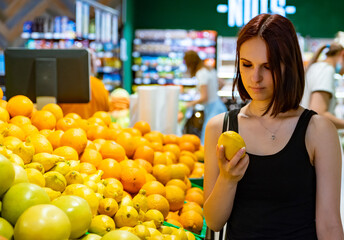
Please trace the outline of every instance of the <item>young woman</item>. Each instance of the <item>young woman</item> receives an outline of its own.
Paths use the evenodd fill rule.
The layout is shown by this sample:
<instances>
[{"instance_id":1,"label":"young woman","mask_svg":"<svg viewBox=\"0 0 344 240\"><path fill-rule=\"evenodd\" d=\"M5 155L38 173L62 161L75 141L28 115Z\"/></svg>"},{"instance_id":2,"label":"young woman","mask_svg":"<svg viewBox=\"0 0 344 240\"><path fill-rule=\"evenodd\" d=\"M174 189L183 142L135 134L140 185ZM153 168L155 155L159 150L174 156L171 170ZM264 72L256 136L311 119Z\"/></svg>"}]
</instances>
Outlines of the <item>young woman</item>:
<instances>
[{"instance_id":1,"label":"young woman","mask_svg":"<svg viewBox=\"0 0 344 240\"><path fill-rule=\"evenodd\" d=\"M238 111L231 111L228 117L223 114L217 115L208 122L205 138L204 213L208 228L219 232L227 222L226 238L231 240L242 239L288 239L297 240L320 239L344 239L340 213L341 154L337 131L333 124L325 118L299 106L304 88L304 70L297 37L292 23L287 19L279 15L261 14L252 19L240 32L237 40L236 77L234 84L237 88L242 99L251 101ZM219 135L226 130L236 130L244 139L247 147L238 151L232 159L225 159L223 146L217 146ZM228 124L222 124L228 119ZM240 158L245 151L245 157Z\"/></svg>"},{"instance_id":2,"label":"young woman","mask_svg":"<svg viewBox=\"0 0 344 240\"><path fill-rule=\"evenodd\" d=\"M334 74L342 69L341 64L344 60L344 49L342 45L334 42L330 45L325 45L318 49L309 63L309 66L306 72L305 81L306 81L304 95L300 105L315 111L320 115L324 116L334 123L337 129L344 129L344 120L336 117L334 111L337 103L335 93L335 83ZM318 61L318 58L325 49L327 50L326 57L323 61Z\"/></svg>"},{"instance_id":3,"label":"young woman","mask_svg":"<svg viewBox=\"0 0 344 240\"><path fill-rule=\"evenodd\" d=\"M228 111L226 107L219 97L217 93L219 89L218 80L217 75L215 69L205 66L204 63L195 51L190 50L185 53L184 58L185 64L189 73L191 77L195 77L197 80L197 90L199 91L200 97L193 101L187 103L187 107L193 106L197 104L204 104L204 118L202 130L201 135L201 141L203 145L204 143L205 128L209 119L210 119L218 114Z\"/></svg>"}]
</instances>

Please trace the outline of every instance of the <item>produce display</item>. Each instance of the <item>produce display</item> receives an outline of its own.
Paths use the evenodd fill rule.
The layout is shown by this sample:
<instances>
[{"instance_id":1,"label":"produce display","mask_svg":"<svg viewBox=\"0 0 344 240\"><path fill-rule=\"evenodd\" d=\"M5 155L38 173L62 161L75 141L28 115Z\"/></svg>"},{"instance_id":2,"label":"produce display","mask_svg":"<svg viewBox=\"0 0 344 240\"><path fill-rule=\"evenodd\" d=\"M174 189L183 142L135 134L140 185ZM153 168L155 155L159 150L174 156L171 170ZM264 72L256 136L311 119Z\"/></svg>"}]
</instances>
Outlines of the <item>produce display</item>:
<instances>
[{"instance_id":1,"label":"produce display","mask_svg":"<svg viewBox=\"0 0 344 240\"><path fill-rule=\"evenodd\" d=\"M64 115L58 104L49 104L40 110L35 109L34 105L26 96L17 95L6 101L0 99L0 239L29 240L53 240L72 239L95 240L125 239L138 240L171 239L190 240L197 239L204 226L203 211L203 189L193 186L189 178L202 178L204 173L203 158L203 149L197 136L189 134L179 136L151 130L147 122L139 121L132 127L123 128L117 123L113 122L109 113L100 111L87 120L74 113Z\"/></svg>"}]
</instances>

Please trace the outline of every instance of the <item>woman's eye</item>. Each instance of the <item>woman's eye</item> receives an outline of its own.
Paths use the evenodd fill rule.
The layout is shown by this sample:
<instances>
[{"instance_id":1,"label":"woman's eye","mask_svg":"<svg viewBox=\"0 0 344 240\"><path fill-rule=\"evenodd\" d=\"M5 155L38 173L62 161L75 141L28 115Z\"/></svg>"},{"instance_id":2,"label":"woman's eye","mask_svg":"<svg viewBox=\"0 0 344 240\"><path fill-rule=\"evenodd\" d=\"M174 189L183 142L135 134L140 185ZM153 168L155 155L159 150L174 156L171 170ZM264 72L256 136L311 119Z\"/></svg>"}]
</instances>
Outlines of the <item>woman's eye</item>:
<instances>
[{"instance_id":1,"label":"woman's eye","mask_svg":"<svg viewBox=\"0 0 344 240\"><path fill-rule=\"evenodd\" d=\"M270 69L269 65L265 65L264 68L268 70L270 70Z\"/></svg>"},{"instance_id":2,"label":"woman's eye","mask_svg":"<svg viewBox=\"0 0 344 240\"><path fill-rule=\"evenodd\" d=\"M242 62L242 66L245 67L251 67L252 65L251 64L243 63Z\"/></svg>"}]
</instances>

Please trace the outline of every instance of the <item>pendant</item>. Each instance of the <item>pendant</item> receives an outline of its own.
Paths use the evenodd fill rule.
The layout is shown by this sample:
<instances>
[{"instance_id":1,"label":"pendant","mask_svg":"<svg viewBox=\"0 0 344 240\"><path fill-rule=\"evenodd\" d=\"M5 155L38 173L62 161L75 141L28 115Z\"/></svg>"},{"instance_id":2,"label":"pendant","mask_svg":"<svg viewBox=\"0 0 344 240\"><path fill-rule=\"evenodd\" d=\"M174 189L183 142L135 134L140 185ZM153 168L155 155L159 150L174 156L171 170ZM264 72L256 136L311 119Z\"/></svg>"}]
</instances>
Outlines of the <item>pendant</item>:
<instances>
[{"instance_id":1,"label":"pendant","mask_svg":"<svg viewBox=\"0 0 344 240\"><path fill-rule=\"evenodd\" d=\"M276 138L276 137L273 133L271 136L272 140L275 140Z\"/></svg>"}]
</instances>

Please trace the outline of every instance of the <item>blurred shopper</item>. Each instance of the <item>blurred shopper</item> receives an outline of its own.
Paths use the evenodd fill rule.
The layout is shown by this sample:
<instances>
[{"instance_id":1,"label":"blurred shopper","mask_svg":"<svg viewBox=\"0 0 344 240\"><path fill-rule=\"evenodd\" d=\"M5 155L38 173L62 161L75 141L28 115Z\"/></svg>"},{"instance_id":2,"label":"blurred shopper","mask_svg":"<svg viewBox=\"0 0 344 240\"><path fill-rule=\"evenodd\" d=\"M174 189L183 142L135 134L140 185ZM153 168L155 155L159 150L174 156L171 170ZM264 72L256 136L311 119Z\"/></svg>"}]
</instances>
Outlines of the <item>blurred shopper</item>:
<instances>
[{"instance_id":1,"label":"blurred shopper","mask_svg":"<svg viewBox=\"0 0 344 240\"><path fill-rule=\"evenodd\" d=\"M94 76L97 72L96 66L96 57L94 53L90 49L91 63L91 70L90 83L91 97L90 102L86 103L77 103L59 104L63 111L64 115L71 113L76 113L82 117L86 119L92 116L95 112L100 111L104 111L108 112L110 110L110 106L109 93L102 81Z\"/></svg>"},{"instance_id":2,"label":"blurred shopper","mask_svg":"<svg viewBox=\"0 0 344 240\"><path fill-rule=\"evenodd\" d=\"M335 73L341 73L343 68L342 65L344 61L344 49L342 45L338 43L333 43L330 45L324 45L315 52L308 66L305 77L305 90L301 105L305 107L313 110L333 122L337 129L341 129L344 128L344 120L336 117L334 111L337 103L335 93L335 81L334 77ZM319 56L325 51L326 50L326 58L322 61L318 61Z\"/></svg>"},{"instance_id":3,"label":"blurred shopper","mask_svg":"<svg viewBox=\"0 0 344 240\"><path fill-rule=\"evenodd\" d=\"M185 107L192 107L197 104L201 104L204 105L204 120L202 129L201 134L201 141L203 145L206 125L209 119L220 113L227 111L226 107L219 97L217 93L219 89L219 82L217 77L216 70L205 65L196 52L191 50L185 53L184 58L185 64L189 73L191 77L196 77L197 81L197 90L199 91L200 97L193 101L188 102Z\"/></svg>"},{"instance_id":4,"label":"blurred shopper","mask_svg":"<svg viewBox=\"0 0 344 240\"><path fill-rule=\"evenodd\" d=\"M318 239L335 240L344 239L340 213L341 181L341 149L336 128L329 120L311 110L305 109L299 105L303 94L305 81L303 62L296 32L291 21L280 15L261 14L253 18L240 30L237 41L236 60L236 74L233 85L238 91L242 100L250 102L240 109L232 110L224 114L220 114L209 120L206 130L205 141L204 203L203 210L207 226L214 231L219 231L227 224L225 239L235 240L242 239L258 240L267 239L282 240L314 240ZM246 146L237 151L229 141L221 145L216 145L221 133L230 130L238 132L245 142ZM236 152L230 160L225 157L225 152ZM238 143L237 138L233 138L233 143Z\"/></svg>"}]
</instances>

